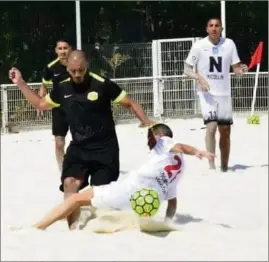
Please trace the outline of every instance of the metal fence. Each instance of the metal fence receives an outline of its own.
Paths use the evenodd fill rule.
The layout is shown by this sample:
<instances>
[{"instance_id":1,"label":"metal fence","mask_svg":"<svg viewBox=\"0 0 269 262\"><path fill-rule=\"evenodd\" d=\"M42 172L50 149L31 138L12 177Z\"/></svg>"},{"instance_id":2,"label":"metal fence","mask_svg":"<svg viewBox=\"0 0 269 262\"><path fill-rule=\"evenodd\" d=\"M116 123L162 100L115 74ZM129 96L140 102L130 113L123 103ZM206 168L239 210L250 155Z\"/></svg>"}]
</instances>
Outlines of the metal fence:
<instances>
[{"instance_id":1,"label":"metal fence","mask_svg":"<svg viewBox=\"0 0 269 262\"><path fill-rule=\"evenodd\" d=\"M127 92L131 98L140 103L150 117L175 117L198 116L200 113L199 103L196 94L194 81L184 76L164 76L162 77L147 77L135 78L115 79L114 81L120 85ZM36 109L31 106L25 99L16 85L9 84L5 84L1 86L1 121L2 131L7 131L11 129L29 129L50 127L51 123L51 111L44 112L42 116L38 115ZM246 113L250 111L253 94L253 90L255 78L255 73L248 73L243 76L236 76L231 73L231 80L233 104L233 111L240 113ZM268 111L268 72L260 72L257 91L257 98L255 107L256 111ZM118 105L114 105L114 115L116 120L131 120L135 118L128 110ZM42 83L33 83L28 85L34 90L37 90ZM156 89L156 81L158 84Z\"/></svg>"},{"instance_id":2,"label":"metal fence","mask_svg":"<svg viewBox=\"0 0 269 262\"><path fill-rule=\"evenodd\" d=\"M104 75L110 78L142 77L148 77L152 76L152 42L148 43L132 43L124 44L84 45L83 50L87 53L90 58L91 71L100 75Z\"/></svg>"}]
</instances>

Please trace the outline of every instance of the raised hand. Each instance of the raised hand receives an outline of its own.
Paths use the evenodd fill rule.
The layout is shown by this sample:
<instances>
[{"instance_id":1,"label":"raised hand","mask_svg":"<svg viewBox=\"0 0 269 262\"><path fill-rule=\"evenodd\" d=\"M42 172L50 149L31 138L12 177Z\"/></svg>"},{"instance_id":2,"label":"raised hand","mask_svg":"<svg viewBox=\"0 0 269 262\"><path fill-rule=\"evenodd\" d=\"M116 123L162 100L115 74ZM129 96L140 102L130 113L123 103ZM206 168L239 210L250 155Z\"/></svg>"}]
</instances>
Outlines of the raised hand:
<instances>
[{"instance_id":1,"label":"raised hand","mask_svg":"<svg viewBox=\"0 0 269 262\"><path fill-rule=\"evenodd\" d=\"M17 84L21 81L23 81L23 79L21 73L17 68L14 67L10 69L9 72L9 77L11 81L15 84Z\"/></svg>"}]
</instances>

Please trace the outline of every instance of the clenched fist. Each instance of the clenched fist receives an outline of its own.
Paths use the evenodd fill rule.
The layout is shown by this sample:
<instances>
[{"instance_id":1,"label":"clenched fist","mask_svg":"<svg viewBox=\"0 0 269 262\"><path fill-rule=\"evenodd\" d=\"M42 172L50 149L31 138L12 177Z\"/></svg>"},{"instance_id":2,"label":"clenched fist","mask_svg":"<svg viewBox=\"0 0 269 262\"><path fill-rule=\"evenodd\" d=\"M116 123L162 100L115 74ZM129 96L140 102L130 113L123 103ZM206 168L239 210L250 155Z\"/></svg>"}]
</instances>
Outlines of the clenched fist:
<instances>
[{"instance_id":1,"label":"clenched fist","mask_svg":"<svg viewBox=\"0 0 269 262\"><path fill-rule=\"evenodd\" d=\"M23 81L23 79L21 73L17 68L13 67L13 68L9 70L9 77L11 81L15 84L17 84L22 81Z\"/></svg>"}]
</instances>

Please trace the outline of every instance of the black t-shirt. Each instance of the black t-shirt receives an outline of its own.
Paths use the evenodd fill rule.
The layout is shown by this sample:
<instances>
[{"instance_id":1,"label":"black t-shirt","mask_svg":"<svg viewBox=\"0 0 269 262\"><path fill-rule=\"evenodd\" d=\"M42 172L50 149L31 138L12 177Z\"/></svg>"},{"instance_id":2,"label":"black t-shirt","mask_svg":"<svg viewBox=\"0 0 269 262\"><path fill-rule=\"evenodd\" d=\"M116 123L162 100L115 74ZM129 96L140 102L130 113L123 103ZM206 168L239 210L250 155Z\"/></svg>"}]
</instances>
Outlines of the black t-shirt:
<instances>
[{"instance_id":1,"label":"black t-shirt","mask_svg":"<svg viewBox=\"0 0 269 262\"><path fill-rule=\"evenodd\" d=\"M58 84L69 76L69 75L66 68L67 67L62 64L61 65L59 58L56 59L48 64L45 68L44 71L42 82L45 85L47 85L51 83L53 84L53 88L57 87Z\"/></svg>"},{"instance_id":2,"label":"black t-shirt","mask_svg":"<svg viewBox=\"0 0 269 262\"><path fill-rule=\"evenodd\" d=\"M111 142L114 143L118 143L115 128L111 106L111 101L117 103L125 97L126 93L117 84L94 73L88 72L82 84L76 84L69 78L59 83L59 88L53 89L51 93L46 96L46 101L54 107L61 106L65 112L69 123L73 141L72 144L80 144L88 148L95 149L102 149Z\"/></svg>"}]
</instances>

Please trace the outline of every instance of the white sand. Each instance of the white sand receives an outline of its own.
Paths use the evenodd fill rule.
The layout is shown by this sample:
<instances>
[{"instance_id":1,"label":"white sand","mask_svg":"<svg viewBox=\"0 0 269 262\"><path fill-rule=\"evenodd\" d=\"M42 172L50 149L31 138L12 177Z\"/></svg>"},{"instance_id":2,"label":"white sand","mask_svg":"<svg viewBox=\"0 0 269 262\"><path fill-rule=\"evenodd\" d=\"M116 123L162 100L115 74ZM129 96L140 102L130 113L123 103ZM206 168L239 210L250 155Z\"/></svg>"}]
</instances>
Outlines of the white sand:
<instances>
[{"instance_id":1,"label":"white sand","mask_svg":"<svg viewBox=\"0 0 269 262\"><path fill-rule=\"evenodd\" d=\"M218 172L214 175L208 171L206 161L200 161L192 157L186 157L186 171L178 188L179 204L176 220L182 227L181 231L156 236L134 231L125 231L108 235L94 234L87 231L69 232L64 222L59 222L44 232L33 230L11 231L10 226L28 225L43 216L49 209L62 200L62 194L58 191L59 181L59 175L55 161L53 140L50 130L33 132L2 136L1 141L1 197L2 232L1 250L2 260L70 261L109 260L137 260L178 260L268 260L268 115L262 117L260 126L246 125L246 118L236 118L232 131L232 148L230 165L237 168L225 174ZM121 148L121 165L122 175L141 164L147 156L145 130L138 129L136 125L123 125L117 127ZM179 141L192 144L203 149L204 130L189 131L190 128L200 128L202 123L200 119L191 120L171 120L167 122L174 130L175 138ZM160 215L164 214L165 204L161 211Z\"/></svg>"}]
</instances>

